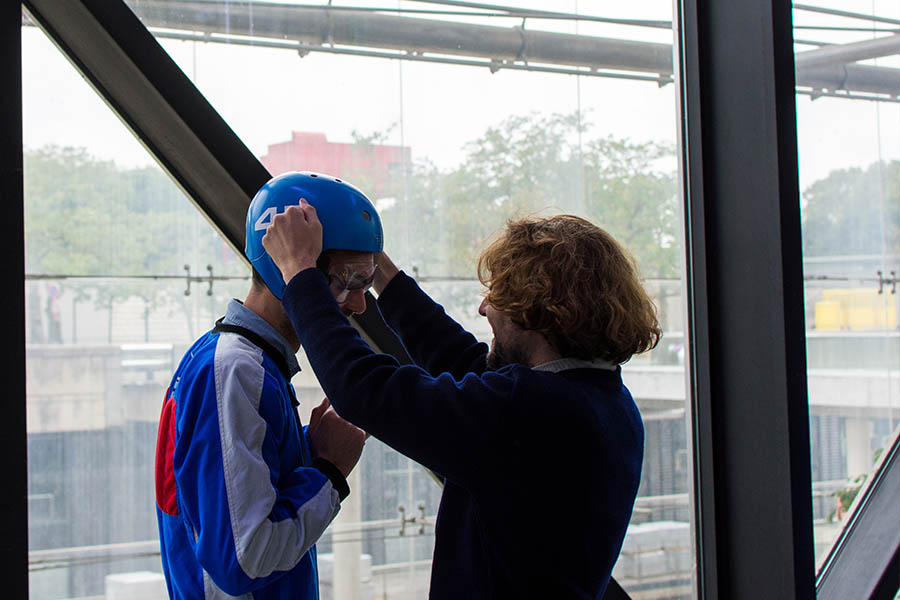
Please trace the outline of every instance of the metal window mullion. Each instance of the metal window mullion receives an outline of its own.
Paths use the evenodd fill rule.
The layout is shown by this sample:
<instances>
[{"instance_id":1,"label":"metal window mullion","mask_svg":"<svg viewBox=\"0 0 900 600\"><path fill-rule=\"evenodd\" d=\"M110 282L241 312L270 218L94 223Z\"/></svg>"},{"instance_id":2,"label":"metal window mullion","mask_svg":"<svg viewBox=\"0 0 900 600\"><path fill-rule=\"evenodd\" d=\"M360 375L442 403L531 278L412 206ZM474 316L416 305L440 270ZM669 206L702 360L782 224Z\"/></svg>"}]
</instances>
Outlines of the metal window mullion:
<instances>
[{"instance_id":1,"label":"metal window mullion","mask_svg":"<svg viewBox=\"0 0 900 600\"><path fill-rule=\"evenodd\" d=\"M2 80L0 100L0 132L0 195L3 211L1 240L3 258L0 262L0 276L6 287L0 298L0 313L4 314L5 332L10 342L4 352L3 363L4 406L0 438L0 452L4 466L4 492L0 497L0 563L4 568L3 587L4 595L13 598L28 598L28 561L26 392L25 378L24 209L22 130L21 3L4 1L0 6L0 41L2 61Z\"/></svg>"},{"instance_id":2,"label":"metal window mullion","mask_svg":"<svg viewBox=\"0 0 900 600\"><path fill-rule=\"evenodd\" d=\"M687 274L688 319L691 335L691 395L694 444L695 540L698 553L698 591L701 598L814 598L811 490L796 136L790 2L779 0L748 3L735 0L682 0L678 8L679 63L677 71L680 79Z\"/></svg>"},{"instance_id":3,"label":"metal window mullion","mask_svg":"<svg viewBox=\"0 0 900 600\"><path fill-rule=\"evenodd\" d=\"M855 510L849 517L846 525L833 546L818 575L817 597L823 600L838 600L853 596L878 600L893 599L900 585L900 490L900 430L898 430L891 445L887 447L872 473L868 476L854 503Z\"/></svg>"}]
</instances>

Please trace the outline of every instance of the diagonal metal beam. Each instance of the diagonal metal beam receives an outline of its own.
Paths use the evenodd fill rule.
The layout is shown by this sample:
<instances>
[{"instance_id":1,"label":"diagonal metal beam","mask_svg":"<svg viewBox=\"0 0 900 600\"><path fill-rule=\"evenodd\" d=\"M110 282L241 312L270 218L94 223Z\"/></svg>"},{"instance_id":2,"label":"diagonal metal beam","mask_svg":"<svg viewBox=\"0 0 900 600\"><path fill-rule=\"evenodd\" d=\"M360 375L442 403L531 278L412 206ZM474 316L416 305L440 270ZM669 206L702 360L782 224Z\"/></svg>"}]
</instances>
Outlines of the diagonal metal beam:
<instances>
[{"instance_id":1,"label":"diagonal metal beam","mask_svg":"<svg viewBox=\"0 0 900 600\"><path fill-rule=\"evenodd\" d=\"M850 520L834 545L820 572L817 582L817 600L842 600L846 598L894 598L900 584L900 489L900 428L897 434L858 496L850 513Z\"/></svg>"},{"instance_id":2,"label":"diagonal metal beam","mask_svg":"<svg viewBox=\"0 0 900 600\"><path fill-rule=\"evenodd\" d=\"M225 239L243 257L245 215L251 197L269 177L269 173L253 155L125 4L120 1L98 0L25 0L24 5L32 17L76 67Z\"/></svg>"}]
</instances>

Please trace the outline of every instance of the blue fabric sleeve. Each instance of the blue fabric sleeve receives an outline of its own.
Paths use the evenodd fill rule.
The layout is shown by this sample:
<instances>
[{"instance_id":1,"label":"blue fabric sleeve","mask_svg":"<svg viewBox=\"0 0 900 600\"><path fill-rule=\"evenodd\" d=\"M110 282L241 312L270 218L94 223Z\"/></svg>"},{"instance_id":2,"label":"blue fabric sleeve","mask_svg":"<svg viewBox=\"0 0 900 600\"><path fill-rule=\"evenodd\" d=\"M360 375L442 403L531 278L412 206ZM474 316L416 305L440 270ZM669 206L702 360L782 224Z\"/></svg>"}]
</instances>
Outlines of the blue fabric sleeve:
<instances>
[{"instance_id":1,"label":"blue fabric sleeve","mask_svg":"<svg viewBox=\"0 0 900 600\"><path fill-rule=\"evenodd\" d=\"M373 352L341 312L329 289L325 276L316 269L307 269L296 275L286 287L283 303L314 371L331 402L340 415L421 464L459 483L473 483L482 476L486 477L505 460L510 445L506 443L512 395L516 384L516 371L525 367L513 366L480 375L471 373L458 380L448 372L434 376L418 366L400 365L390 356Z\"/></svg>"},{"instance_id":2,"label":"blue fabric sleeve","mask_svg":"<svg viewBox=\"0 0 900 600\"><path fill-rule=\"evenodd\" d=\"M468 373L481 374L485 369L485 359L489 346L480 342L445 313L443 308L422 291L414 280L401 271L391 281L378 298L378 305L388 325L397 333L414 362L434 376L447 372L459 380Z\"/></svg>"}]
</instances>

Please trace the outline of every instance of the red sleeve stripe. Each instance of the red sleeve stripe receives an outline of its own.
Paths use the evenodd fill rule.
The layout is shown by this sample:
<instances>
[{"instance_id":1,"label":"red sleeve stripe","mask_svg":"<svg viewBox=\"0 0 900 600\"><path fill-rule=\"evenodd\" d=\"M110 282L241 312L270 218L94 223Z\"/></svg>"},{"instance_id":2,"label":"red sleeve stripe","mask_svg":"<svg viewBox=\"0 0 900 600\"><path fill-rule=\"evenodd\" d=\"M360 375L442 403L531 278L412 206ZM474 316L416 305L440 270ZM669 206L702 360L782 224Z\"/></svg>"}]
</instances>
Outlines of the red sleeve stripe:
<instances>
[{"instance_id":1,"label":"red sleeve stripe","mask_svg":"<svg viewBox=\"0 0 900 600\"><path fill-rule=\"evenodd\" d=\"M165 513L172 515L178 515L176 483L173 462L176 435L175 428L176 406L174 398L170 396L163 405L159 426L156 451L155 466L155 477L156 499L159 509Z\"/></svg>"}]
</instances>

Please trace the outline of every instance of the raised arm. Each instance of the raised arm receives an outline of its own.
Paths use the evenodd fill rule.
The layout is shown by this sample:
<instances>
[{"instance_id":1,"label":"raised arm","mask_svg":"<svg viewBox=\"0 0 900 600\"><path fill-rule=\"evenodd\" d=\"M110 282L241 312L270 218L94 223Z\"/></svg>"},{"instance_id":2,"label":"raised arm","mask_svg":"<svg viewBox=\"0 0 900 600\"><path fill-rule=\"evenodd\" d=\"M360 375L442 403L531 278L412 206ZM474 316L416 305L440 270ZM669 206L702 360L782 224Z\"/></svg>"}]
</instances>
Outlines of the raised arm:
<instances>
[{"instance_id":1,"label":"raised arm","mask_svg":"<svg viewBox=\"0 0 900 600\"><path fill-rule=\"evenodd\" d=\"M340 415L409 457L453 480L463 483L473 482L508 460L511 446L509 440L521 434L508 416L513 413L511 401L516 383L515 370L526 367L513 366L480 375L470 374L458 380L447 373L434 377L418 366L401 366L390 356L374 353L344 317L330 292L325 276L314 267L298 273L285 288L283 303L317 378Z\"/></svg>"},{"instance_id":2,"label":"raised arm","mask_svg":"<svg viewBox=\"0 0 900 600\"><path fill-rule=\"evenodd\" d=\"M375 258L376 270L373 282L373 290L380 296L384 290L388 285L400 271L398 267L393 262L385 252L376 254Z\"/></svg>"},{"instance_id":3,"label":"raised arm","mask_svg":"<svg viewBox=\"0 0 900 600\"><path fill-rule=\"evenodd\" d=\"M414 362L434 376L449 372L455 379L461 379L468 373L481 374L485 369L485 358L489 349L487 345L479 342L446 313L442 306L436 303L418 287L415 281L400 271L379 296L378 305L387 323L399 336Z\"/></svg>"}]
</instances>

